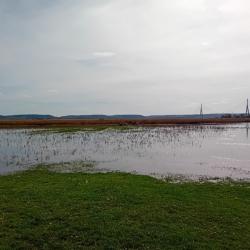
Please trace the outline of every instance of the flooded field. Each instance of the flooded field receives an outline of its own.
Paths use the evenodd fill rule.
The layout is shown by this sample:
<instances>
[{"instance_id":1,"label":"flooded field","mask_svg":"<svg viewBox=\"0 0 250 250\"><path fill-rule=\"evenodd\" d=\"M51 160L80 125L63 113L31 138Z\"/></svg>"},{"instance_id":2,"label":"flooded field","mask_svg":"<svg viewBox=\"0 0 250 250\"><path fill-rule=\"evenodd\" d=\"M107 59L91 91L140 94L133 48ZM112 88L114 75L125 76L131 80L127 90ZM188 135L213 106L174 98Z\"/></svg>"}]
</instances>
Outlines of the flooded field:
<instances>
[{"instance_id":1,"label":"flooded field","mask_svg":"<svg viewBox=\"0 0 250 250\"><path fill-rule=\"evenodd\" d=\"M4 174L28 168L38 164L74 163L81 162L94 163L96 171L112 171L135 172L142 174L153 175L158 177L177 176L194 179L199 178L226 178L250 180L250 138L248 138L249 124L232 124L230 125L215 125L160 127L123 130L106 129L101 131L80 131L73 133L54 133L28 129L4 129L0 130L0 174Z\"/></svg>"}]
</instances>

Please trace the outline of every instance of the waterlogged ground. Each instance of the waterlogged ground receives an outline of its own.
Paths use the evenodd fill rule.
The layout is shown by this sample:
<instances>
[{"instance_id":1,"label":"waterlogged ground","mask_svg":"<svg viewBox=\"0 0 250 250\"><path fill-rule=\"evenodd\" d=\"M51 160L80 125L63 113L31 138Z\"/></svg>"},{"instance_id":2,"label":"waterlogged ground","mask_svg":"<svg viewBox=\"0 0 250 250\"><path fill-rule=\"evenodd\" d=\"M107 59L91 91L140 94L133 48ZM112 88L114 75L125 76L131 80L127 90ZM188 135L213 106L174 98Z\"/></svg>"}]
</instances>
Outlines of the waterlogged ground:
<instances>
[{"instance_id":1,"label":"waterlogged ground","mask_svg":"<svg viewBox=\"0 0 250 250\"><path fill-rule=\"evenodd\" d=\"M4 174L29 168L39 164L53 164L51 168L60 171L94 171L112 171L135 172L142 174L153 175L158 177L173 176L178 176L181 178L226 178L250 180L250 135L248 136L249 124L235 124L233 125L213 125L191 126L162 127L123 129L107 129L93 130L89 129L80 131L76 130L72 132L67 130L63 131L51 130L48 131L20 129L16 130L10 129L4 129L0 130L0 174ZM64 163L61 170L59 163Z\"/></svg>"}]
</instances>

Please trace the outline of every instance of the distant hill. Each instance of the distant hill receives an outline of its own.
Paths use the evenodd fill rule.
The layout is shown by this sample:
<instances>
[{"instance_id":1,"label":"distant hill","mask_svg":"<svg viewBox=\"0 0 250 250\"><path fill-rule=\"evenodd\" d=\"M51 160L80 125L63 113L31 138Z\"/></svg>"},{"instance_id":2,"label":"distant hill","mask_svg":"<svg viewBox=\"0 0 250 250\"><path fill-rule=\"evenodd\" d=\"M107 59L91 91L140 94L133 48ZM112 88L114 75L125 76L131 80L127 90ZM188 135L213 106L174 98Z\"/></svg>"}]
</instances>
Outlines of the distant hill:
<instances>
[{"instance_id":1,"label":"distant hill","mask_svg":"<svg viewBox=\"0 0 250 250\"><path fill-rule=\"evenodd\" d=\"M4 116L0 116L0 119L11 120L22 120L39 119L50 119L57 118L51 115L47 115L31 114L24 114L22 115L12 115Z\"/></svg>"},{"instance_id":2,"label":"distant hill","mask_svg":"<svg viewBox=\"0 0 250 250\"><path fill-rule=\"evenodd\" d=\"M129 115L71 115L58 117L61 119L142 119L146 117L141 115L137 115L131 114L133 115L127 114Z\"/></svg>"},{"instance_id":3,"label":"distant hill","mask_svg":"<svg viewBox=\"0 0 250 250\"><path fill-rule=\"evenodd\" d=\"M64 119L106 119L109 117L105 115L68 115L66 116L62 116L57 118Z\"/></svg>"},{"instance_id":4,"label":"distant hill","mask_svg":"<svg viewBox=\"0 0 250 250\"><path fill-rule=\"evenodd\" d=\"M178 119L185 118L198 118L202 117L198 114L192 114L188 115L154 115L148 116L145 118L154 119L176 119L180 118ZM223 114L204 114L203 117L206 118L220 118L225 115Z\"/></svg>"},{"instance_id":5,"label":"distant hill","mask_svg":"<svg viewBox=\"0 0 250 250\"><path fill-rule=\"evenodd\" d=\"M126 114L128 115L124 114L126 115L115 115L109 116L109 118L114 119L142 119L147 118L146 116L133 114Z\"/></svg>"},{"instance_id":6,"label":"distant hill","mask_svg":"<svg viewBox=\"0 0 250 250\"><path fill-rule=\"evenodd\" d=\"M72 115L62 116L58 117L50 115L29 114L24 114L22 115L10 115L6 116L0 115L0 120L22 120L43 119L171 119L192 118L200 118L200 115L195 114L187 115L156 115L146 116L134 114L114 115L103 115L99 114L93 115ZM226 114L204 114L203 118L220 118L224 116Z\"/></svg>"}]
</instances>

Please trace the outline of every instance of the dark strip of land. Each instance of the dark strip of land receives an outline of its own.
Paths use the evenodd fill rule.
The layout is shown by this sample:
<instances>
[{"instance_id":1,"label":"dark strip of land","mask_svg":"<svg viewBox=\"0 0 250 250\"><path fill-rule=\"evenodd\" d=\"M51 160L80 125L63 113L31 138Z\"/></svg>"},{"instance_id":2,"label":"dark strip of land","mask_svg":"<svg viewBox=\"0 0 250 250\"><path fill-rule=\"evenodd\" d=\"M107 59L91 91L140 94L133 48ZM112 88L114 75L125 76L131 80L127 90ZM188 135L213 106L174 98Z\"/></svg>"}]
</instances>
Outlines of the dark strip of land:
<instances>
[{"instance_id":1,"label":"dark strip of land","mask_svg":"<svg viewBox=\"0 0 250 250\"><path fill-rule=\"evenodd\" d=\"M0 120L0 128L8 128L29 127L33 128L36 127L49 127L72 126L82 126L111 125L120 125L146 126L155 125L153 126L162 125L180 125L197 124L195 125L204 124L222 124L239 123L243 123L250 122L250 118L246 117L247 118L203 118L205 119L199 118L191 118L187 119L182 118L172 119L90 119L76 119L78 120L72 119L45 119L23 120Z\"/></svg>"}]
</instances>

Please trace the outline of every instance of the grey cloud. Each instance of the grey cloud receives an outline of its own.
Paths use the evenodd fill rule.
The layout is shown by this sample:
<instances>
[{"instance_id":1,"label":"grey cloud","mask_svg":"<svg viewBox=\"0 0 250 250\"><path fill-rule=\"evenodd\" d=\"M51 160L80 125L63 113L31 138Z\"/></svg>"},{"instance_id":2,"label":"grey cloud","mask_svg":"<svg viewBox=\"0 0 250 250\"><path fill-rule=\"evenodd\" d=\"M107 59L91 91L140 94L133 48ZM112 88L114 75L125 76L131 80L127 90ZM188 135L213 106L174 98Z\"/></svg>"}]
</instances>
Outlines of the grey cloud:
<instances>
[{"instance_id":1,"label":"grey cloud","mask_svg":"<svg viewBox=\"0 0 250 250\"><path fill-rule=\"evenodd\" d=\"M46 113L50 111L55 114L80 113L139 113L146 114L155 113L159 114L192 113L199 110L200 102L204 103L205 112L213 112L242 111L241 106L250 91L250 25L250 3L246 0L237 1L229 0L122 0L54 0L0 0L0 91L5 97L0 99L0 113ZM43 103L55 103L49 106Z\"/></svg>"},{"instance_id":2,"label":"grey cloud","mask_svg":"<svg viewBox=\"0 0 250 250\"><path fill-rule=\"evenodd\" d=\"M63 4L64 0L52 0L54 1L48 0L1 0L0 2L0 6L1 12L11 16L13 18L29 17L33 15L33 14L37 14L45 9L47 9L58 5L59 4Z\"/></svg>"},{"instance_id":3,"label":"grey cloud","mask_svg":"<svg viewBox=\"0 0 250 250\"><path fill-rule=\"evenodd\" d=\"M75 60L77 63L84 64L88 66L94 66L106 62L110 61L110 59L116 55L116 53L109 51L97 51L99 52L94 52L92 53L88 56L84 57L81 59L77 59Z\"/></svg>"}]
</instances>

